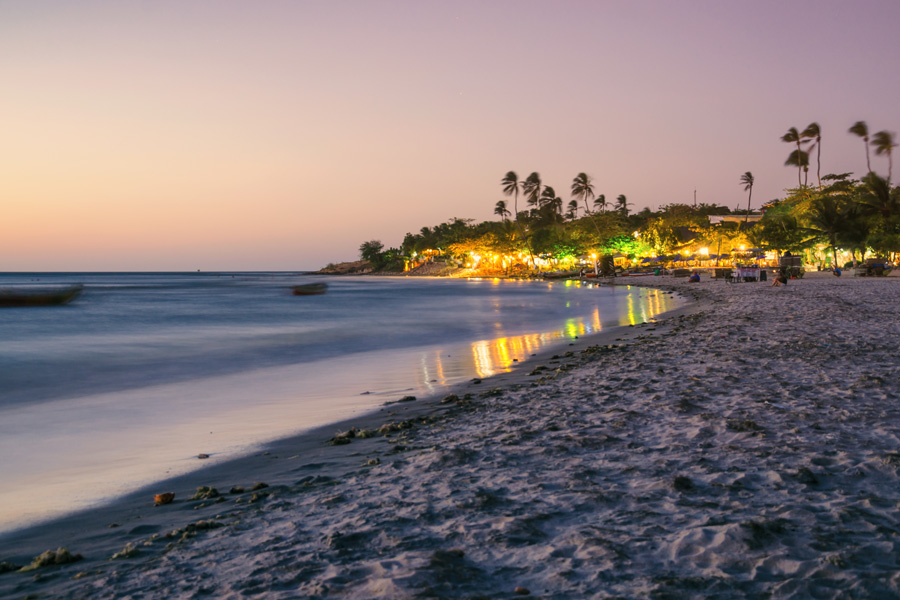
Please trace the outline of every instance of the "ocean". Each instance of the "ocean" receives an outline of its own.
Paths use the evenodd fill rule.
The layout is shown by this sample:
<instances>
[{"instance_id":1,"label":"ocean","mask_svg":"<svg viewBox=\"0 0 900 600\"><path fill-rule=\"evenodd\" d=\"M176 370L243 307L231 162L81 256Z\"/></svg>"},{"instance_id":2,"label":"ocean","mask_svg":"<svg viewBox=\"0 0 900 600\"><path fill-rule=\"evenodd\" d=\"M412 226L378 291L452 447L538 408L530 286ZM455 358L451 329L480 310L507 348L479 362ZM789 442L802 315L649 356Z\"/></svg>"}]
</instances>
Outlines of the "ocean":
<instances>
[{"instance_id":1,"label":"ocean","mask_svg":"<svg viewBox=\"0 0 900 600\"><path fill-rule=\"evenodd\" d=\"M380 277L323 277L283 273L0 273L0 287L56 287L73 283L84 284L84 294L68 306L0 309L0 482L0 533L103 502L152 482L204 466L196 455L206 452L213 463L250 452L266 442L369 411L400 397L440 394L454 384L503 372L539 351L618 326L641 323L680 306L682 300L654 289L580 285L576 282L558 282ZM292 296L290 285L326 281L329 292L316 296Z\"/></svg>"}]
</instances>

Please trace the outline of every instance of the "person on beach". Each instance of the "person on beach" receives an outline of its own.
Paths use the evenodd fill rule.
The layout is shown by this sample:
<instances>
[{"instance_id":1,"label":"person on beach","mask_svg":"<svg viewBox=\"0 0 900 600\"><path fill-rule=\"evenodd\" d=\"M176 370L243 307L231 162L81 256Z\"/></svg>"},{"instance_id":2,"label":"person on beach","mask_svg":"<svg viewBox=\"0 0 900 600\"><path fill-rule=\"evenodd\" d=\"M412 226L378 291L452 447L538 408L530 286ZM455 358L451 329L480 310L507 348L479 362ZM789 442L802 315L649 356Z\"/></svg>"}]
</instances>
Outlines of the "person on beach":
<instances>
[{"instance_id":1,"label":"person on beach","mask_svg":"<svg viewBox=\"0 0 900 600\"><path fill-rule=\"evenodd\" d=\"M688 282L692 282L693 283L698 282L700 281L700 277L699 272L696 271L695 270L689 278Z\"/></svg>"},{"instance_id":2,"label":"person on beach","mask_svg":"<svg viewBox=\"0 0 900 600\"><path fill-rule=\"evenodd\" d=\"M838 277L842 276L841 275L841 270L839 267L835 267L833 270L833 274Z\"/></svg>"},{"instance_id":3,"label":"person on beach","mask_svg":"<svg viewBox=\"0 0 900 600\"><path fill-rule=\"evenodd\" d=\"M785 274L781 272L774 278L772 286L778 286L787 285L787 278Z\"/></svg>"}]
</instances>

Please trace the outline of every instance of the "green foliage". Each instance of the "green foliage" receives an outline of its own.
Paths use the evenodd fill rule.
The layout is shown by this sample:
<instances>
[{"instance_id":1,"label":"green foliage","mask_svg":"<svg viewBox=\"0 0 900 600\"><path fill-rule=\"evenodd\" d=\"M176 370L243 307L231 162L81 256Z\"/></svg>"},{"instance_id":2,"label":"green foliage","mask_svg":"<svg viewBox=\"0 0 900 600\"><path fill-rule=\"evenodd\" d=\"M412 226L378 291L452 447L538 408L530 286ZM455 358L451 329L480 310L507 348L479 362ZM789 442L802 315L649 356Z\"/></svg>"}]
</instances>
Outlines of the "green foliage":
<instances>
[{"instance_id":1,"label":"green foliage","mask_svg":"<svg viewBox=\"0 0 900 600\"><path fill-rule=\"evenodd\" d=\"M362 259L369 262L374 270L402 271L404 266L404 255L399 249L393 248L385 250L383 244L377 240L371 240L361 244L359 251Z\"/></svg>"},{"instance_id":2,"label":"green foliage","mask_svg":"<svg viewBox=\"0 0 900 600\"><path fill-rule=\"evenodd\" d=\"M632 236L620 235L607 240L600 248L602 254L614 254L619 253L631 258L651 251L651 247L645 242L638 238Z\"/></svg>"},{"instance_id":3,"label":"green foliage","mask_svg":"<svg viewBox=\"0 0 900 600\"><path fill-rule=\"evenodd\" d=\"M361 244L359 248L360 256L362 259L373 263L377 262L384 246L379 240L371 240Z\"/></svg>"}]
</instances>

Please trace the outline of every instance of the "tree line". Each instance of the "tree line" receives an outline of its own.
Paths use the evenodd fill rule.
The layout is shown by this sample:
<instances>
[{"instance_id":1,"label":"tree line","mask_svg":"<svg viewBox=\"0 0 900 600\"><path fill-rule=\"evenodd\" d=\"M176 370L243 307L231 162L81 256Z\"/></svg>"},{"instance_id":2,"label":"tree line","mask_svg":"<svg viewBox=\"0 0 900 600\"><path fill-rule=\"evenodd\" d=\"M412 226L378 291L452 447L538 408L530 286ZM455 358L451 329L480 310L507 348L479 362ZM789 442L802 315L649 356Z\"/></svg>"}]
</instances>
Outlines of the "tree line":
<instances>
[{"instance_id":1,"label":"tree line","mask_svg":"<svg viewBox=\"0 0 900 600\"><path fill-rule=\"evenodd\" d=\"M602 194L597 194L593 178L581 171L571 181L568 204L551 185L545 185L538 171L522 179L511 170L500 179L500 189L505 198L494 203L494 213L500 221L484 221L456 218L406 235L400 247L387 249L376 239L361 244L360 255L377 269L400 270L406 265L437 256L460 260L469 254L518 257L518 266L534 265L537 258L561 263L579 256L621 253L629 257L667 255L704 245L716 254L741 246L784 252L807 253L808 260L823 261L835 256L840 247L861 258L871 251L894 259L900 250L900 189L891 185L894 134L885 130L870 136L865 121L856 121L847 132L860 137L865 143L867 174L856 180L850 172L821 175L822 128L815 121L801 131L793 126L779 139L794 146L784 164L798 169L798 186L787 190L785 197L764 203L762 219L750 224L751 203L755 178L749 170L739 177L739 183L747 194L746 210L714 204L670 204L653 211L648 208L634 214L624 193L611 202ZM870 150L889 161L886 178L871 170ZM710 224L709 215L744 215L717 225ZM816 158L816 185L807 183L813 151ZM512 259L505 262L507 270L516 264ZM520 211L520 195L525 204Z\"/></svg>"}]
</instances>

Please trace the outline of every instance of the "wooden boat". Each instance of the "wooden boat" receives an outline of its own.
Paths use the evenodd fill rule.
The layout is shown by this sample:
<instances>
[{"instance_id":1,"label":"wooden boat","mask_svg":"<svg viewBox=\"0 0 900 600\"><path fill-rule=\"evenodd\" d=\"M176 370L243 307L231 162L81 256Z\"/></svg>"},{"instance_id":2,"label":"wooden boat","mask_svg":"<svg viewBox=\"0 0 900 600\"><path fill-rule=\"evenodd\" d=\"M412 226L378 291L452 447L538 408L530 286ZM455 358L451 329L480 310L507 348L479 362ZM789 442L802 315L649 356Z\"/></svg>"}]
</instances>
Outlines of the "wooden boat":
<instances>
[{"instance_id":1,"label":"wooden boat","mask_svg":"<svg viewBox=\"0 0 900 600\"><path fill-rule=\"evenodd\" d=\"M570 270L566 271L545 272L541 274L544 279L564 279L569 278L576 277L580 275L580 271Z\"/></svg>"},{"instance_id":2,"label":"wooden boat","mask_svg":"<svg viewBox=\"0 0 900 600\"><path fill-rule=\"evenodd\" d=\"M75 299L82 293L83 285L79 284L60 289L0 289L0 307L29 307L63 305L67 304Z\"/></svg>"},{"instance_id":3,"label":"wooden boat","mask_svg":"<svg viewBox=\"0 0 900 600\"><path fill-rule=\"evenodd\" d=\"M327 283L318 282L316 283L312 283L292 286L292 294L300 296L307 295L318 295L326 293L327 289Z\"/></svg>"}]
</instances>

